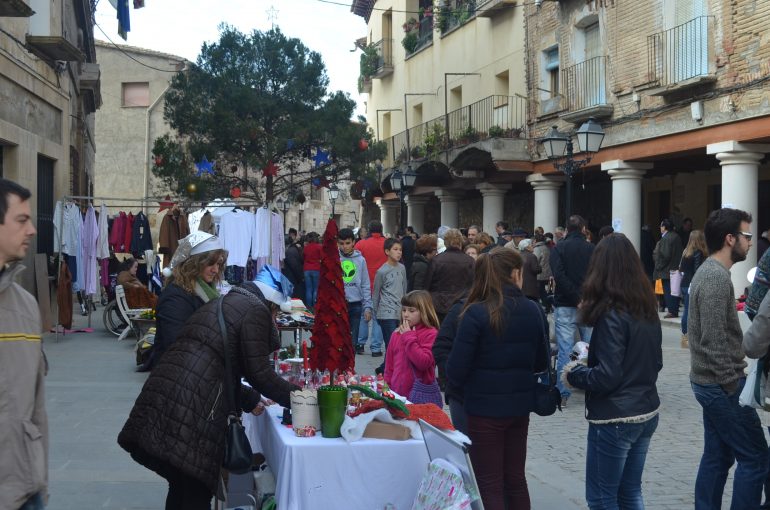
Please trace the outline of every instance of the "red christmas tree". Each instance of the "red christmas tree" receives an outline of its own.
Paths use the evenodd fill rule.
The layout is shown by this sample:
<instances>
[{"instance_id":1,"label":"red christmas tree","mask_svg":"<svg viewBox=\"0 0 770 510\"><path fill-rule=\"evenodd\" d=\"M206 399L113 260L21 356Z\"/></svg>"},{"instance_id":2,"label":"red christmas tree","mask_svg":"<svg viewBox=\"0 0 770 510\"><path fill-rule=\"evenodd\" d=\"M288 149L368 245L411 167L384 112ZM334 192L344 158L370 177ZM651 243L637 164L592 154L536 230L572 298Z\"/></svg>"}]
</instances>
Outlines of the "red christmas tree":
<instances>
[{"instance_id":1,"label":"red christmas tree","mask_svg":"<svg viewBox=\"0 0 770 510\"><path fill-rule=\"evenodd\" d=\"M349 320L345 295L342 271L337 242L338 227L334 221L330 218L323 236L320 276L318 291L318 298L315 308L315 321L311 338L313 345L309 352L309 361L312 369L327 370L332 373L336 370L340 373L354 368L355 354L352 345Z\"/></svg>"}]
</instances>

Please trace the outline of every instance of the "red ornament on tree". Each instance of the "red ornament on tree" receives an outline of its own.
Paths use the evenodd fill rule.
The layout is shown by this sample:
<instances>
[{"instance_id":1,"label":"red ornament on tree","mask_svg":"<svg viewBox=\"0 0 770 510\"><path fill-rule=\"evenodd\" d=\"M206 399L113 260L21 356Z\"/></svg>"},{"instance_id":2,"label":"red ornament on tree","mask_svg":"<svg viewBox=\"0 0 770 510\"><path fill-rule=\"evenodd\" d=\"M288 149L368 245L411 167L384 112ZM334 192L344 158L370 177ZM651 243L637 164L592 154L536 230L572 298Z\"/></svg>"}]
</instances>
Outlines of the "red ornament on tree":
<instances>
[{"instance_id":1,"label":"red ornament on tree","mask_svg":"<svg viewBox=\"0 0 770 510\"><path fill-rule=\"evenodd\" d=\"M320 276L315 319L311 340L313 344L309 357L311 369L328 370L331 374L336 370L340 373L355 368L355 354L353 350L344 287L342 270L336 238L338 233L338 228L334 220L329 220L323 238Z\"/></svg>"},{"instance_id":2,"label":"red ornament on tree","mask_svg":"<svg viewBox=\"0 0 770 510\"><path fill-rule=\"evenodd\" d=\"M164 162L163 159L163 157L159 155L155 155L157 156L154 156L154 163L156 167L162 167Z\"/></svg>"},{"instance_id":3,"label":"red ornament on tree","mask_svg":"<svg viewBox=\"0 0 770 510\"><path fill-rule=\"evenodd\" d=\"M230 193L231 197L235 198L239 198L241 195L241 191L240 187L236 186L230 190Z\"/></svg>"},{"instance_id":4,"label":"red ornament on tree","mask_svg":"<svg viewBox=\"0 0 770 510\"><path fill-rule=\"evenodd\" d=\"M363 151L367 150L369 145L367 141L367 140L362 138L362 139L359 140L358 145L359 150Z\"/></svg>"},{"instance_id":5,"label":"red ornament on tree","mask_svg":"<svg viewBox=\"0 0 770 510\"><path fill-rule=\"evenodd\" d=\"M274 161L269 161L268 165L263 169L263 176L267 177L268 176L277 176L279 167L272 162Z\"/></svg>"},{"instance_id":6,"label":"red ornament on tree","mask_svg":"<svg viewBox=\"0 0 770 510\"><path fill-rule=\"evenodd\" d=\"M164 200L159 201L159 207L160 205L158 212L161 212L166 209L171 209L175 204L175 202L171 200L169 195L166 195L164 199Z\"/></svg>"}]
</instances>

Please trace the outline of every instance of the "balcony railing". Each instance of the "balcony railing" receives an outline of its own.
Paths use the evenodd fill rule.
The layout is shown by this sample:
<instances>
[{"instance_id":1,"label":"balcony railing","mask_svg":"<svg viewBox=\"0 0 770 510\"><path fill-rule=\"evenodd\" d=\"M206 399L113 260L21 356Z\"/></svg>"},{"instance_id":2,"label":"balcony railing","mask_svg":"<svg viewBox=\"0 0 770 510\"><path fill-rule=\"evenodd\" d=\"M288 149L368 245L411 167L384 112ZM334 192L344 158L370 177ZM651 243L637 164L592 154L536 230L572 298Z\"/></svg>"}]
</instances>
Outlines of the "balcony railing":
<instances>
[{"instance_id":1,"label":"balcony railing","mask_svg":"<svg viewBox=\"0 0 770 510\"><path fill-rule=\"evenodd\" d=\"M433 33L433 16L424 16L419 21L418 25L405 35L405 41L410 38L412 38L411 42L404 42L403 44L405 48L407 57L417 52L426 46L432 43Z\"/></svg>"},{"instance_id":2,"label":"balcony railing","mask_svg":"<svg viewBox=\"0 0 770 510\"><path fill-rule=\"evenodd\" d=\"M713 16L700 16L679 26L648 36L647 40L648 60L648 71L650 79L662 86L670 85L701 76L709 75L710 48L713 31Z\"/></svg>"},{"instance_id":3,"label":"balcony railing","mask_svg":"<svg viewBox=\"0 0 770 510\"><path fill-rule=\"evenodd\" d=\"M562 70L562 81L569 112L607 104L607 88L606 71L608 56L599 56L587 60Z\"/></svg>"},{"instance_id":4,"label":"balcony railing","mask_svg":"<svg viewBox=\"0 0 770 510\"><path fill-rule=\"evenodd\" d=\"M375 72L373 76L375 78L380 78L393 72L393 39L385 38L373 44L378 58Z\"/></svg>"},{"instance_id":5,"label":"balcony railing","mask_svg":"<svg viewBox=\"0 0 770 510\"><path fill-rule=\"evenodd\" d=\"M383 162L385 167L392 167L409 159L436 158L443 151L490 138L517 138L526 133L527 111L527 101L524 97L495 95L455 110L409 129L409 147L412 158L408 158L406 130L385 140L388 146L388 154ZM447 138L447 125L449 134Z\"/></svg>"},{"instance_id":6,"label":"balcony railing","mask_svg":"<svg viewBox=\"0 0 770 510\"><path fill-rule=\"evenodd\" d=\"M439 31L443 34L448 32L458 26L463 24L474 16L476 12L476 0L446 0L446 3L440 6L437 13L435 23L437 23Z\"/></svg>"}]
</instances>

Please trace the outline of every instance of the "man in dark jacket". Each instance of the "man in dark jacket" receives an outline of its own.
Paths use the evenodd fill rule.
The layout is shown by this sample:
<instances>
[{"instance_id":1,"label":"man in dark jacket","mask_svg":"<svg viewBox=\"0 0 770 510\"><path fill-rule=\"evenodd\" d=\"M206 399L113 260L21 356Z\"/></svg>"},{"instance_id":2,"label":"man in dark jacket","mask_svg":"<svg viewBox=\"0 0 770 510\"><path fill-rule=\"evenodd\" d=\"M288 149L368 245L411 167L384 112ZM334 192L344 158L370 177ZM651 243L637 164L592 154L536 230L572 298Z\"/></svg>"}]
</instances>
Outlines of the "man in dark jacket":
<instances>
[{"instance_id":1,"label":"man in dark jacket","mask_svg":"<svg viewBox=\"0 0 770 510\"><path fill-rule=\"evenodd\" d=\"M397 238L401 241L402 249L402 258L401 262L405 267L407 276L411 273L411 268L414 258L416 247L416 243L413 237L405 230L399 229L397 233Z\"/></svg>"},{"instance_id":2,"label":"man in dark jacket","mask_svg":"<svg viewBox=\"0 0 770 510\"><path fill-rule=\"evenodd\" d=\"M681 239L673 230L673 224L671 220L667 219L663 219L660 224L661 238L655 248L653 256L655 263L653 278L662 280L664 293L664 299L668 313L666 314L665 318L678 318L679 302L680 297L671 295L671 289L670 272L678 269L683 252Z\"/></svg>"},{"instance_id":3,"label":"man in dark jacket","mask_svg":"<svg viewBox=\"0 0 770 510\"><path fill-rule=\"evenodd\" d=\"M296 241L291 235L286 236L287 244L285 254L284 264L282 272L292 284L294 287L292 297L300 299L304 299L305 295L303 261L302 247L301 243Z\"/></svg>"},{"instance_id":4,"label":"man in dark jacket","mask_svg":"<svg viewBox=\"0 0 770 510\"><path fill-rule=\"evenodd\" d=\"M444 234L445 251L437 255L430 261L427 272L425 289L431 293L438 318L442 322L455 300L461 295L469 290L473 282L474 270L474 259L462 251L463 237L459 230L451 229Z\"/></svg>"},{"instance_id":5,"label":"man in dark jacket","mask_svg":"<svg viewBox=\"0 0 770 510\"><path fill-rule=\"evenodd\" d=\"M569 218L567 226L567 235L555 246L550 255L551 268L555 282L554 305L555 336L558 348L557 373L561 373L563 368L569 361L569 356L575 341L575 336L579 333L581 341L590 342L591 328L579 325L577 315L577 307L581 300L580 292L594 247L592 243L588 242L583 232L585 227L585 221L580 215L574 215ZM558 380L557 385L562 395L562 406L566 405L567 400L572 393Z\"/></svg>"}]
</instances>

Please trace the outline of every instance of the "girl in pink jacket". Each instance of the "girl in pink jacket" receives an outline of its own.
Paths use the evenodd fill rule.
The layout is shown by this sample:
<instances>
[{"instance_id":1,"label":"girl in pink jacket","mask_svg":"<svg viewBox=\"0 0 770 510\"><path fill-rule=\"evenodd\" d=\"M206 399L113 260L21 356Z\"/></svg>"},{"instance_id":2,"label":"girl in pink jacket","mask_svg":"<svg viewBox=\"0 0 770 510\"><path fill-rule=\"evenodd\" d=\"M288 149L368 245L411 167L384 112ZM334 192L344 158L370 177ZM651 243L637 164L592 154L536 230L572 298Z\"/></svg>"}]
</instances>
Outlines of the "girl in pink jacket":
<instances>
[{"instance_id":1,"label":"girl in pink jacket","mask_svg":"<svg viewBox=\"0 0 770 510\"><path fill-rule=\"evenodd\" d=\"M430 295L427 291L417 290L407 294L401 299L402 311L402 322L397 330L393 332L387 350L384 377L389 386L397 393L408 398L413 403L433 403L443 408L443 401L435 374L436 366L432 351L432 347L440 325Z\"/></svg>"}]
</instances>

